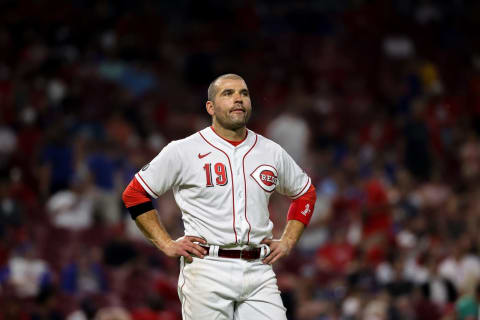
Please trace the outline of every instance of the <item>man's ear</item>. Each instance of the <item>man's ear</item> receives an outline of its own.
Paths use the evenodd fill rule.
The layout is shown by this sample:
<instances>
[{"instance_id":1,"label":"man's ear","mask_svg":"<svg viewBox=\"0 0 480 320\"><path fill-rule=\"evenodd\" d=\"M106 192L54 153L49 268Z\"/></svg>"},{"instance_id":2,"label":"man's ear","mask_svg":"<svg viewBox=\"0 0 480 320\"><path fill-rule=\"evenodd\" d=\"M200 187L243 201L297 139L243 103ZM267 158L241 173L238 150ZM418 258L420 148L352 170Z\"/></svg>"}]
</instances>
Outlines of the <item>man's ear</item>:
<instances>
[{"instance_id":1,"label":"man's ear","mask_svg":"<svg viewBox=\"0 0 480 320\"><path fill-rule=\"evenodd\" d=\"M207 101L206 104L206 109L209 115L213 116L214 114L214 105L212 101Z\"/></svg>"}]
</instances>

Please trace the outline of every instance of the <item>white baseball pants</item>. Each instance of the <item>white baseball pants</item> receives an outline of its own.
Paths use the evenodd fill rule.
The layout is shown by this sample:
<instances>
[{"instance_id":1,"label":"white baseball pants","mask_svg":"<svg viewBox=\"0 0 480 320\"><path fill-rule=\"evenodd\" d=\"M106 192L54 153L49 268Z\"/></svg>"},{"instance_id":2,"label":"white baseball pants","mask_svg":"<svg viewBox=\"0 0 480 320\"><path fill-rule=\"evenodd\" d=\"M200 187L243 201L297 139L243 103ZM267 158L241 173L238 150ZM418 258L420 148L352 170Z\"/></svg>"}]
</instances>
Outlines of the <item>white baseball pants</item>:
<instances>
[{"instance_id":1,"label":"white baseball pants","mask_svg":"<svg viewBox=\"0 0 480 320\"><path fill-rule=\"evenodd\" d=\"M277 285L277 279L270 265L263 264L260 260L250 261L219 257L207 256L203 259L194 257L192 263L186 263L182 256L178 286L179 297L182 304L182 312L183 320L286 320L286 309L283 305Z\"/></svg>"}]
</instances>

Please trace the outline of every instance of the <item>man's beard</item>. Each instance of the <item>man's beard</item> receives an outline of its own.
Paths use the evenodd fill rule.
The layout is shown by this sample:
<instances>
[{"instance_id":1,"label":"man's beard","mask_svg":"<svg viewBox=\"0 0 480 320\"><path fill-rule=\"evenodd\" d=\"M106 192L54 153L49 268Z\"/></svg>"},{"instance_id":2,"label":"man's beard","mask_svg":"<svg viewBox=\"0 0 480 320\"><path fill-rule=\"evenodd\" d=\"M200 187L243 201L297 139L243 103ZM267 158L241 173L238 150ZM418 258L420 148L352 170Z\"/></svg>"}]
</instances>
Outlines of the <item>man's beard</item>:
<instances>
[{"instance_id":1,"label":"man's beard","mask_svg":"<svg viewBox=\"0 0 480 320\"><path fill-rule=\"evenodd\" d=\"M225 115L225 117L221 116L217 116L216 119L219 124L224 128L230 130L234 130L234 131L245 127L249 120L251 115L252 114L248 112L246 108L244 108L245 110L243 118L240 119L236 118L238 120L234 120L231 116L231 112L229 110Z\"/></svg>"},{"instance_id":2,"label":"man's beard","mask_svg":"<svg viewBox=\"0 0 480 320\"><path fill-rule=\"evenodd\" d=\"M225 119L221 117L217 117L216 119L219 124L224 128L230 130L237 130L242 128L245 127L248 121L248 114L246 113L244 117L240 120Z\"/></svg>"}]
</instances>

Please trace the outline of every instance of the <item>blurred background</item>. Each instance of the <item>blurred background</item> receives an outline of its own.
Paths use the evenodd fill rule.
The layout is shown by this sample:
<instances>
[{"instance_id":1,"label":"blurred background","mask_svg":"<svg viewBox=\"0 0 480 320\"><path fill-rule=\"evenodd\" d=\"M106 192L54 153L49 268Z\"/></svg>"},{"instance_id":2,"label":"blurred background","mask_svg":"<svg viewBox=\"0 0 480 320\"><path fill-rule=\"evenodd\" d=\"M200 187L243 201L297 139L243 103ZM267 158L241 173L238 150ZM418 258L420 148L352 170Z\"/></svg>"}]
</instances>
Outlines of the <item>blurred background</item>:
<instances>
[{"instance_id":1,"label":"blurred background","mask_svg":"<svg viewBox=\"0 0 480 320\"><path fill-rule=\"evenodd\" d=\"M289 320L477 319L480 296L480 151L480 2L472 0L389 0L205 1L181 0L174 1L0 0L0 319L93 319L178 320L182 316L177 294L178 263L155 250L137 231L119 197L136 171L151 160L169 140L182 138L211 124L204 107L208 83L220 74L233 72L245 77L252 95L254 114L248 127L280 143L311 176L319 194L312 222L292 255L275 266ZM155 204L173 238L184 235L178 209L170 192ZM289 199L273 196L270 210L277 237L284 228Z\"/></svg>"}]
</instances>

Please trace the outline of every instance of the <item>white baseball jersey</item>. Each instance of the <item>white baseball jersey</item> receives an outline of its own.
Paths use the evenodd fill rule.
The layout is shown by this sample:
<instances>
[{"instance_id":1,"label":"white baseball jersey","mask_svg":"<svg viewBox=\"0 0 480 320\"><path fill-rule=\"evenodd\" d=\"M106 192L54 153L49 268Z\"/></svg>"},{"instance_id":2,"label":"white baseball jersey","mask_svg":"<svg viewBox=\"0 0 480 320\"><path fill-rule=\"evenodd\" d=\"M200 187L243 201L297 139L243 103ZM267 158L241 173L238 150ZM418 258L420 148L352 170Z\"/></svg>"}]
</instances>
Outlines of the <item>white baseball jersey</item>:
<instances>
[{"instance_id":1,"label":"white baseball jersey","mask_svg":"<svg viewBox=\"0 0 480 320\"><path fill-rule=\"evenodd\" d=\"M273 225L269 217L268 205L271 194L276 191L293 199L300 197L308 190L312 180L278 144L250 130L249 129L245 140L236 147L215 133L210 126L184 139L171 142L148 164L136 174L136 178L151 197L157 198L171 188L182 215L186 235L203 237L209 244L222 246L249 245L259 244L264 238L271 238Z\"/></svg>"}]
</instances>

